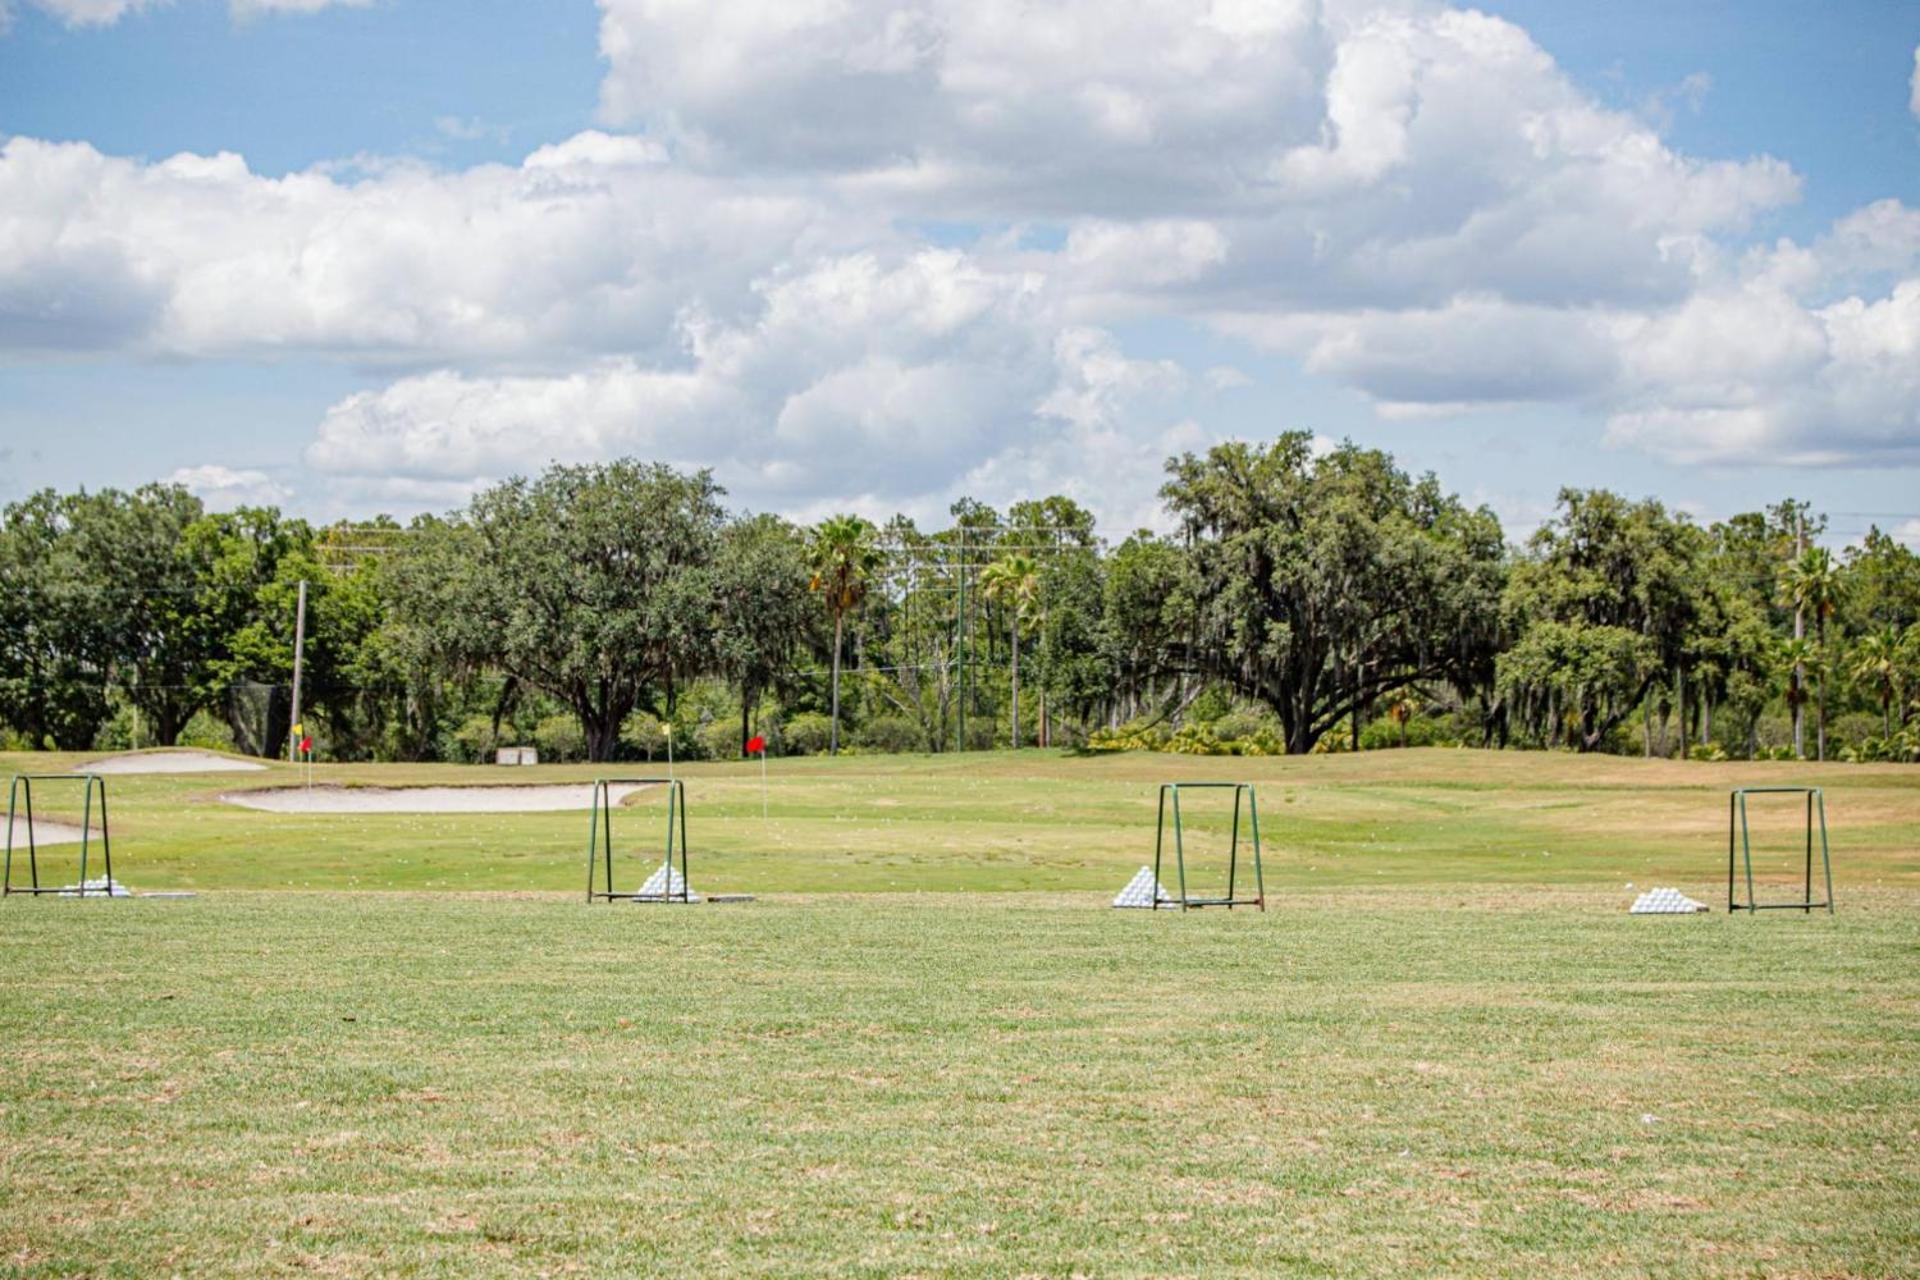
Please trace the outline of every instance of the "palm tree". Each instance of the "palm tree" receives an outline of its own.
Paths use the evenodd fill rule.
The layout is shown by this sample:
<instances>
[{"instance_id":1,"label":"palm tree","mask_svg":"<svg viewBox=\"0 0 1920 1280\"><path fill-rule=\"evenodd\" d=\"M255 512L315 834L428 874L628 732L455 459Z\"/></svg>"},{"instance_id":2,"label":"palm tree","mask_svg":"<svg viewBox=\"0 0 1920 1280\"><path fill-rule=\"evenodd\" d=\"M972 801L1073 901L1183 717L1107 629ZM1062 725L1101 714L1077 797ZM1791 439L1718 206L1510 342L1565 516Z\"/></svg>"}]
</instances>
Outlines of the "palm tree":
<instances>
[{"instance_id":1,"label":"palm tree","mask_svg":"<svg viewBox=\"0 0 1920 1280\"><path fill-rule=\"evenodd\" d=\"M1897 696L1900 664L1900 636L1896 630L1889 628L1881 632L1863 637L1854 648L1849 673L1860 685L1871 688L1882 704L1884 737L1892 738L1891 709Z\"/></svg>"},{"instance_id":2,"label":"palm tree","mask_svg":"<svg viewBox=\"0 0 1920 1280\"><path fill-rule=\"evenodd\" d=\"M1824 762L1826 739L1826 624L1836 610L1845 589L1840 566L1826 548L1810 546L1785 566L1781 574L1781 591L1784 603L1812 612L1816 626L1816 644L1820 659L1816 667L1818 679L1818 725L1817 758ZM1803 663L1795 668L1797 679L1804 681Z\"/></svg>"},{"instance_id":3,"label":"palm tree","mask_svg":"<svg viewBox=\"0 0 1920 1280\"><path fill-rule=\"evenodd\" d=\"M810 572L809 590L823 594L834 621L831 690L830 754L837 754L838 744L841 668L844 628L847 615L863 602L874 574L882 562L882 554L874 544L875 526L857 515L843 515L826 518L813 530L807 550Z\"/></svg>"},{"instance_id":4,"label":"palm tree","mask_svg":"<svg viewBox=\"0 0 1920 1280\"><path fill-rule=\"evenodd\" d=\"M1010 604L1010 628L1012 655L1011 745L1016 751L1020 745L1019 697L1019 638L1022 627L1029 622L1039 590L1038 569L1032 557L1023 553L1010 553L990 564L982 573L982 590L987 599Z\"/></svg>"}]
</instances>

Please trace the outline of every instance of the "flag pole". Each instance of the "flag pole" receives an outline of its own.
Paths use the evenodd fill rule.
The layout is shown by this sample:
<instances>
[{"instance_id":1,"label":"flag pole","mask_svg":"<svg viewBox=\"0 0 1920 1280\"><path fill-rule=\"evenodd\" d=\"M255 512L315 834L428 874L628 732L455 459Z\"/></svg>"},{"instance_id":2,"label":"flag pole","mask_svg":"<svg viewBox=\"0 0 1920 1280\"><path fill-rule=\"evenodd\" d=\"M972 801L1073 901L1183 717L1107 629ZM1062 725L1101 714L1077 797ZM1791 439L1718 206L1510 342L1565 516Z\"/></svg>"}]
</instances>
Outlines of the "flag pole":
<instances>
[{"instance_id":1,"label":"flag pole","mask_svg":"<svg viewBox=\"0 0 1920 1280\"><path fill-rule=\"evenodd\" d=\"M744 752L749 756L758 755L761 763L762 783L762 808L763 825L767 822L769 817L767 791L767 743L764 736L756 734L744 743Z\"/></svg>"}]
</instances>

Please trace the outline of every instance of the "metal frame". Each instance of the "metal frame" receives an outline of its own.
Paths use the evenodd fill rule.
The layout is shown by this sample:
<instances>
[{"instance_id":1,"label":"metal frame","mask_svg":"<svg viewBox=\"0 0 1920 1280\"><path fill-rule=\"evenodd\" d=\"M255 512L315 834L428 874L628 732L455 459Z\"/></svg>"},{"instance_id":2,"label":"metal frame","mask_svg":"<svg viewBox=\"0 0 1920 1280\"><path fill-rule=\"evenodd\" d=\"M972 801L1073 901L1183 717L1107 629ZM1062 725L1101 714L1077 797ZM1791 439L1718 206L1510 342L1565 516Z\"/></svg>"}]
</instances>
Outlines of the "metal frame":
<instances>
[{"instance_id":1,"label":"metal frame","mask_svg":"<svg viewBox=\"0 0 1920 1280\"><path fill-rule=\"evenodd\" d=\"M1177 899L1162 901L1156 896L1151 910L1177 907L1182 911L1217 906L1253 905L1264 913L1264 882L1256 791L1253 784L1240 782L1190 782L1186 783L1163 783L1160 788L1153 875L1156 883L1160 884L1169 793L1172 798L1173 827L1179 891ZM1233 822L1225 897L1194 898L1188 893L1180 796L1182 789L1232 790L1234 794ZM1236 896L1241 824L1241 801L1244 793L1249 814L1256 896L1247 899Z\"/></svg>"},{"instance_id":2,"label":"metal frame","mask_svg":"<svg viewBox=\"0 0 1920 1280\"><path fill-rule=\"evenodd\" d=\"M687 857L685 784L676 778L646 777L597 778L594 783L590 819L589 863L587 871L587 900L692 903ZM676 842L676 821L682 885L677 895L671 889L671 871L660 895L614 891L614 850L611 819L613 806L609 789L611 785L665 785L668 789L668 805L665 856L666 865L671 868ZM605 835L604 889L595 890L595 873L599 858L599 845Z\"/></svg>"},{"instance_id":3,"label":"metal frame","mask_svg":"<svg viewBox=\"0 0 1920 1280\"><path fill-rule=\"evenodd\" d=\"M111 897L112 872L106 786L105 778L97 774L14 774L10 784L4 873L0 877L0 897L16 894L41 895L87 896L87 869L91 843L91 818L94 792L97 786L102 820L102 852L109 886L99 895ZM84 789L80 870L77 889L44 888L39 885L33 811L32 784L36 782L81 782ZM14 821L22 795L25 800L29 887L17 888L11 884Z\"/></svg>"},{"instance_id":4,"label":"metal frame","mask_svg":"<svg viewBox=\"0 0 1920 1280\"><path fill-rule=\"evenodd\" d=\"M1780 786L1733 789L1729 797L1728 863L1728 911L1801 910L1809 915L1813 909L1822 908L1834 915L1834 899L1823 792L1821 788ZM1759 903L1755 894L1747 804L1747 796L1756 794L1805 795L1805 866L1802 900L1797 902ZM1816 811L1826 893L1824 902L1812 898L1812 858ZM1746 887L1746 902L1739 902L1736 892L1736 827L1740 854L1744 860Z\"/></svg>"}]
</instances>

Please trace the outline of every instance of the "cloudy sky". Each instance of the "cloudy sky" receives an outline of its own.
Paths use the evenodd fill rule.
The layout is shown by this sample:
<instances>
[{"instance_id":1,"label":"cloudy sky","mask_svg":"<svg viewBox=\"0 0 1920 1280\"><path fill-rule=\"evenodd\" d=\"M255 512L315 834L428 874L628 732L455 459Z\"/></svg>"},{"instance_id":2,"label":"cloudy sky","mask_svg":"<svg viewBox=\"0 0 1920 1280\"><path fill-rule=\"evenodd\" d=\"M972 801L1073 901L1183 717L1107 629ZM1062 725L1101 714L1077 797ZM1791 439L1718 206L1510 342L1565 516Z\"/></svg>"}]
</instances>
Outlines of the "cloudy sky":
<instances>
[{"instance_id":1,"label":"cloudy sky","mask_svg":"<svg viewBox=\"0 0 1920 1280\"><path fill-rule=\"evenodd\" d=\"M490 477L625 454L715 468L737 505L809 517L844 507L940 522L951 500L1072 493L1116 529L1159 521L1155 492L1168 454L1296 427L1387 448L1526 531L1565 484L1616 486L1713 518L1793 494L1824 505L1843 539L1875 521L1920 542L1920 7L1902 0L1848 0L1819 12L1799 0L1491 0L1481 8L1386 0L0 0L0 502L36 489L180 479L217 504L270 500L316 517L449 508Z\"/></svg>"}]
</instances>

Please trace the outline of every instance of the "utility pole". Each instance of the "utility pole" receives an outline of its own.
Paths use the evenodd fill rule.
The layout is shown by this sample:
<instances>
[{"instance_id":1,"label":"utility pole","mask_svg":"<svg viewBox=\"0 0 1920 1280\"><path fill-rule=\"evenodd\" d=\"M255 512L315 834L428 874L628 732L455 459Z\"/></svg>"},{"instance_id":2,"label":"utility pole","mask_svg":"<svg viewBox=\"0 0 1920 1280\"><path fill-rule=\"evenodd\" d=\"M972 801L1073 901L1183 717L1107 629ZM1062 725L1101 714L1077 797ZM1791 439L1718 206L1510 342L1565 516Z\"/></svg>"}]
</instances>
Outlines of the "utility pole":
<instances>
[{"instance_id":1,"label":"utility pole","mask_svg":"<svg viewBox=\"0 0 1920 1280\"><path fill-rule=\"evenodd\" d=\"M964 752L967 748L966 725L967 651L966 588L966 528L962 524L960 534L960 546L957 615L958 642L957 647L958 667L956 685L958 695L957 728L957 751Z\"/></svg>"},{"instance_id":2,"label":"utility pole","mask_svg":"<svg viewBox=\"0 0 1920 1280\"><path fill-rule=\"evenodd\" d=\"M306 608L307 582L303 578L298 584L295 647L292 682L291 722L292 730L289 735L288 756L290 762L296 762L302 710L302 673L304 642L304 620Z\"/></svg>"},{"instance_id":3,"label":"utility pole","mask_svg":"<svg viewBox=\"0 0 1920 1280\"><path fill-rule=\"evenodd\" d=\"M1795 757L1804 760L1804 715L1805 671L1804 664L1797 659L1794 671L1794 690L1793 725ZM1804 513L1796 508L1795 554L1796 562L1805 550ZM1794 636L1796 643L1804 640L1804 607L1797 597L1794 619Z\"/></svg>"}]
</instances>

